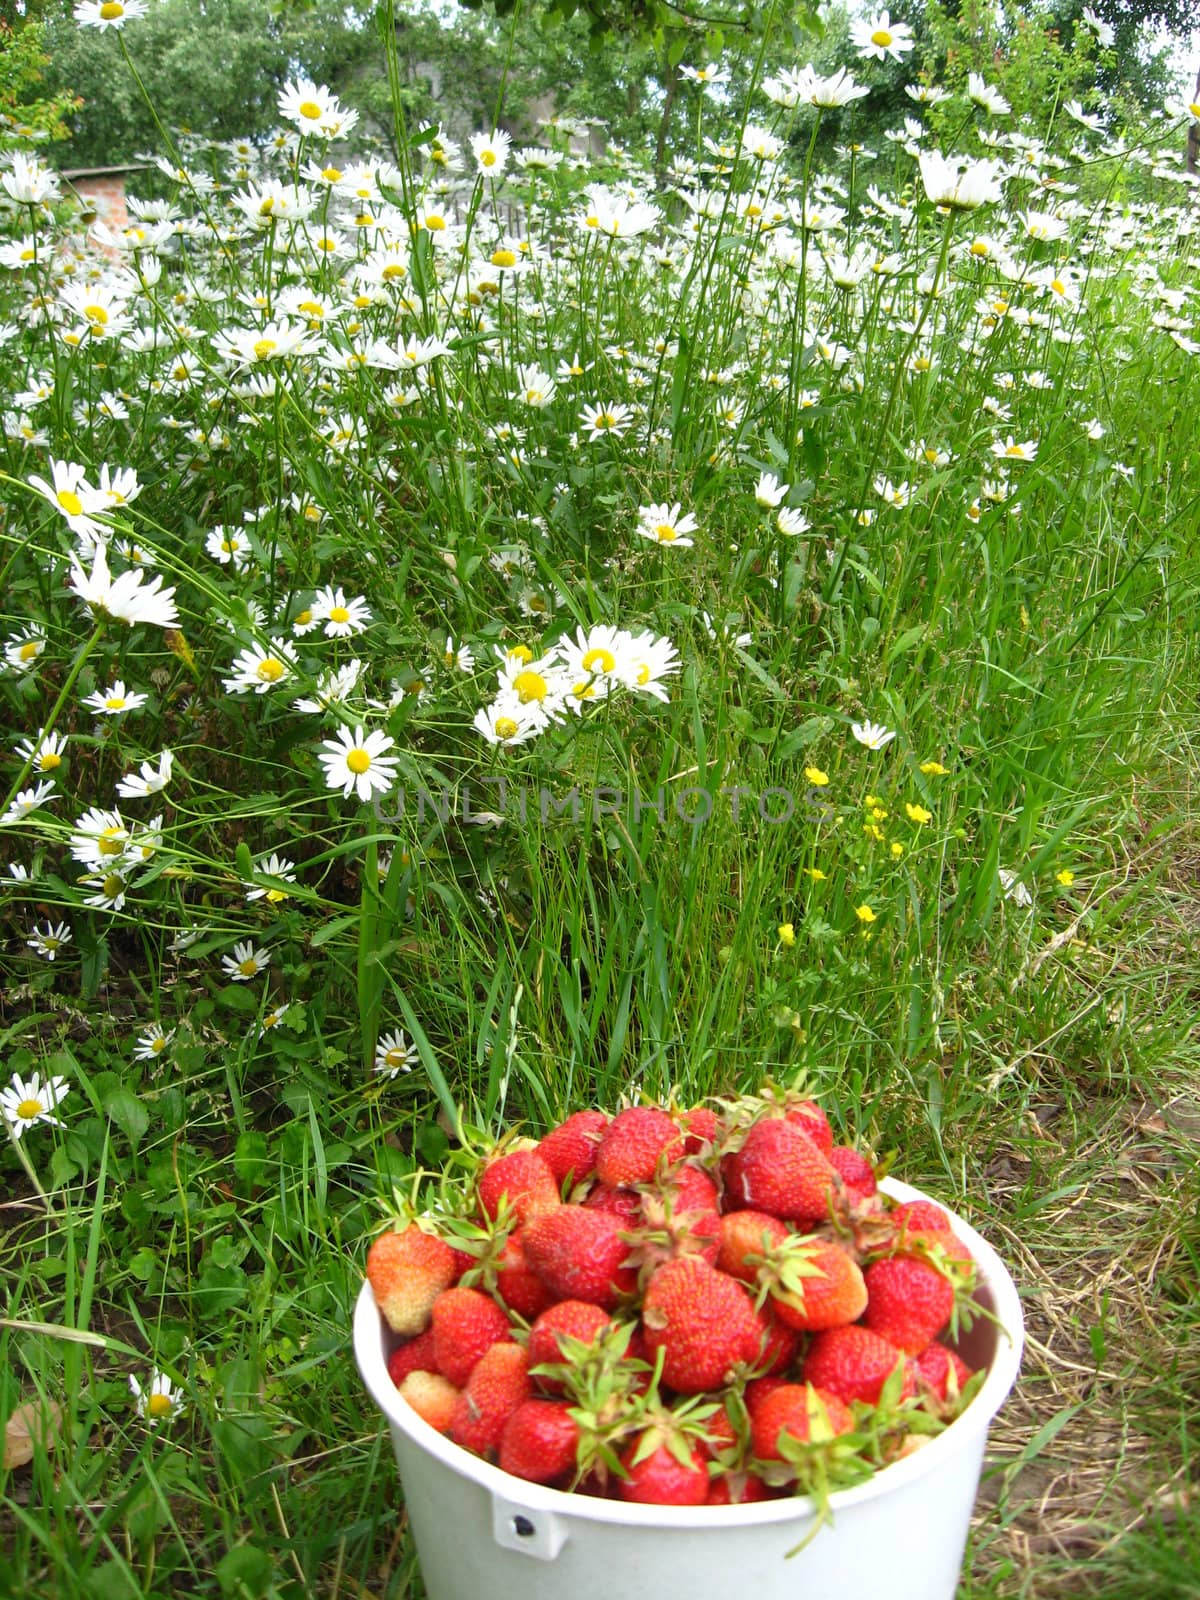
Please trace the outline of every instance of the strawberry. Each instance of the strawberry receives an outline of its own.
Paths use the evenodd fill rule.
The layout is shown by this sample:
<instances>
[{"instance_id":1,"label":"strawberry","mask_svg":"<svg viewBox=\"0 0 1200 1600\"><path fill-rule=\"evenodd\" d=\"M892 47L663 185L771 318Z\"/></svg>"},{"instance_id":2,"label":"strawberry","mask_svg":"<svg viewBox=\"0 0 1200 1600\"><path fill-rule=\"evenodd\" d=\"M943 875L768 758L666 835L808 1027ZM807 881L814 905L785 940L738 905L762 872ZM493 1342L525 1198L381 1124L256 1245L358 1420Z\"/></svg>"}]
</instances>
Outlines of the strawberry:
<instances>
[{"instance_id":1,"label":"strawberry","mask_svg":"<svg viewBox=\"0 0 1200 1600\"><path fill-rule=\"evenodd\" d=\"M946 1213L932 1201L922 1200L900 1202L889 1211L888 1216L898 1229L939 1232L950 1232L950 1224Z\"/></svg>"},{"instance_id":2,"label":"strawberry","mask_svg":"<svg viewBox=\"0 0 1200 1600\"><path fill-rule=\"evenodd\" d=\"M558 1182L552 1169L535 1149L512 1150L488 1162L480 1174L477 1187L477 1198L481 1209L488 1218L495 1220L505 1200L520 1225L561 1205Z\"/></svg>"},{"instance_id":3,"label":"strawberry","mask_svg":"<svg viewBox=\"0 0 1200 1600\"><path fill-rule=\"evenodd\" d=\"M523 1402L508 1417L500 1439L498 1464L502 1470L525 1480L547 1485L562 1486L576 1470L580 1430L566 1401L531 1399Z\"/></svg>"},{"instance_id":4,"label":"strawberry","mask_svg":"<svg viewBox=\"0 0 1200 1600\"><path fill-rule=\"evenodd\" d=\"M404 1337L414 1337L428 1326L432 1307L437 1297L455 1281L458 1274L455 1253L445 1241L414 1223L403 1230L383 1233L374 1240L367 1254L366 1273L379 1309L393 1331Z\"/></svg>"},{"instance_id":5,"label":"strawberry","mask_svg":"<svg viewBox=\"0 0 1200 1600\"><path fill-rule=\"evenodd\" d=\"M874 1170L870 1162L861 1153L849 1146L834 1146L829 1153L830 1162L842 1179L847 1194L852 1201L862 1201L868 1199L877 1192L877 1183Z\"/></svg>"},{"instance_id":6,"label":"strawberry","mask_svg":"<svg viewBox=\"0 0 1200 1600\"><path fill-rule=\"evenodd\" d=\"M777 1218L761 1211L746 1209L726 1212L721 1219L721 1241L717 1264L721 1270L746 1283L757 1284L758 1264L748 1258L764 1255L772 1246L781 1244L790 1237L787 1227Z\"/></svg>"},{"instance_id":7,"label":"strawberry","mask_svg":"<svg viewBox=\"0 0 1200 1600\"><path fill-rule=\"evenodd\" d=\"M752 1417L752 1447L754 1455L764 1461L786 1460L784 1441L789 1440L797 1444L820 1443L853 1430L854 1420L849 1408L837 1394L806 1384L783 1384L772 1391L757 1407Z\"/></svg>"},{"instance_id":8,"label":"strawberry","mask_svg":"<svg viewBox=\"0 0 1200 1600\"><path fill-rule=\"evenodd\" d=\"M715 1112L707 1107L697 1107L680 1112L677 1119L684 1136L684 1153L688 1155L698 1155L714 1144L720 1132L721 1123Z\"/></svg>"},{"instance_id":9,"label":"strawberry","mask_svg":"<svg viewBox=\"0 0 1200 1600\"><path fill-rule=\"evenodd\" d=\"M642 1315L647 1345L652 1354L663 1351L662 1381L680 1394L695 1394L722 1386L739 1365L753 1362L759 1353L760 1331L750 1298L744 1286L696 1257L687 1254L665 1264L654 1273L645 1292Z\"/></svg>"},{"instance_id":10,"label":"strawberry","mask_svg":"<svg viewBox=\"0 0 1200 1600\"><path fill-rule=\"evenodd\" d=\"M896 1255L873 1262L864 1275L868 1298L863 1320L864 1326L885 1337L893 1346L915 1356L948 1324L954 1309L954 1289L947 1277L927 1261L906 1255Z\"/></svg>"},{"instance_id":11,"label":"strawberry","mask_svg":"<svg viewBox=\"0 0 1200 1600\"><path fill-rule=\"evenodd\" d=\"M511 1327L505 1312L486 1294L476 1289L457 1287L444 1291L434 1303L431 1317L438 1371L460 1388L465 1384L475 1365L492 1345L511 1338Z\"/></svg>"},{"instance_id":12,"label":"strawberry","mask_svg":"<svg viewBox=\"0 0 1200 1600\"><path fill-rule=\"evenodd\" d=\"M830 1217L830 1195L836 1179L835 1168L801 1128L782 1118L767 1118L750 1126L739 1149L722 1160L722 1176L725 1182L726 1209L755 1208L784 1220L811 1222Z\"/></svg>"},{"instance_id":13,"label":"strawberry","mask_svg":"<svg viewBox=\"0 0 1200 1600\"><path fill-rule=\"evenodd\" d=\"M655 1107L635 1106L619 1112L604 1131L599 1142L594 1172L600 1181L615 1187L632 1185L653 1178L661 1158L670 1163L683 1155L683 1142L676 1124L667 1112Z\"/></svg>"},{"instance_id":14,"label":"strawberry","mask_svg":"<svg viewBox=\"0 0 1200 1600\"><path fill-rule=\"evenodd\" d=\"M752 1473L739 1471L723 1474L711 1482L705 1501L705 1505L736 1505L760 1502L771 1498L771 1491L761 1478Z\"/></svg>"},{"instance_id":15,"label":"strawberry","mask_svg":"<svg viewBox=\"0 0 1200 1600\"><path fill-rule=\"evenodd\" d=\"M752 1419L759 1408L769 1395L788 1381L784 1376L768 1374L751 1380L747 1383L743 1392L743 1399L748 1413Z\"/></svg>"},{"instance_id":16,"label":"strawberry","mask_svg":"<svg viewBox=\"0 0 1200 1600\"><path fill-rule=\"evenodd\" d=\"M528 1353L513 1341L493 1344L476 1363L458 1400L448 1430L449 1436L462 1447L481 1455L488 1455L497 1450L507 1421L522 1403L531 1398Z\"/></svg>"},{"instance_id":17,"label":"strawberry","mask_svg":"<svg viewBox=\"0 0 1200 1600\"><path fill-rule=\"evenodd\" d=\"M638 1264L643 1281L661 1264L682 1254L698 1254L711 1265L715 1264L720 1249L721 1219L716 1209L717 1188L706 1175L693 1168L678 1169L684 1182L665 1181L649 1188L641 1200L641 1227L636 1230L631 1259Z\"/></svg>"},{"instance_id":18,"label":"strawberry","mask_svg":"<svg viewBox=\"0 0 1200 1600\"><path fill-rule=\"evenodd\" d=\"M822 1153L829 1157L834 1145L834 1135L827 1117L823 1110L812 1100L804 1100L788 1106L784 1114L785 1120L804 1131Z\"/></svg>"},{"instance_id":19,"label":"strawberry","mask_svg":"<svg viewBox=\"0 0 1200 1600\"><path fill-rule=\"evenodd\" d=\"M529 1264L524 1251L523 1230L517 1229L504 1242L490 1269L490 1282L485 1271L485 1279L495 1295L507 1309L527 1321L535 1319L552 1301L551 1293Z\"/></svg>"},{"instance_id":20,"label":"strawberry","mask_svg":"<svg viewBox=\"0 0 1200 1600\"><path fill-rule=\"evenodd\" d=\"M394 1350L388 1358L387 1366L392 1382L399 1386L409 1373L416 1371L437 1372L437 1365L433 1330L430 1326L423 1332Z\"/></svg>"},{"instance_id":21,"label":"strawberry","mask_svg":"<svg viewBox=\"0 0 1200 1600\"><path fill-rule=\"evenodd\" d=\"M716 1212L719 1204L718 1184L700 1167L687 1162L670 1170L662 1179L655 1182L653 1190L669 1200L676 1216L690 1211Z\"/></svg>"},{"instance_id":22,"label":"strawberry","mask_svg":"<svg viewBox=\"0 0 1200 1600\"><path fill-rule=\"evenodd\" d=\"M607 1312L591 1302L568 1299L559 1301L541 1313L531 1327L528 1344L531 1368L562 1364L567 1360L562 1339L574 1340L583 1345L591 1345L603 1330L613 1325ZM562 1393L562 1383L547 1375L537 1374L534 1380L550 1393Z\"/></svg>"},{"instance_id":23,"label":"strawberry","mask_svg":"<svg viewBox=\"0 0 1200 1600\"><path fill-rule=\"evenodd\" d=\"M594 1183L581 1203L589 1209L607 1212L620 1218L623 1224L630 1229L635 1228L641 1220L642 1194L635 1188L617 1188L601 1183Z\"/></svg>"},{"instance_id":24,"label":"strawberry","mask_svg":"<svg viewBox=\"0 0 1200 1600\"><path fill-rule=\"evenodd\" d=\"M884 1384L904 1358L903 1353L881 1336L864 1327L853 1325L816 1333L803 1363L802 1374L804 1380L849 1402L857 1399L876 1406ZM906 1365L900 1399L909 1398L915 1393L915 1380Z\"/></svg>"},{"instance_id":25,"label":"strawberry","mask_svg":"<svg viewBox=\"0 0 1200 1600\"><path fill-rule=\"evenodd\" d=\"M768 1253L759 1278L768 1287L776 1317L785 1324L798 1330L817 1331L855 1322L868 1306L868 1291L863 1272L849 1254L836 1242L813 1236L808 1238L795 1237Z\"/></svg>"},{"instance_id":26,"label":"strawberry","mask_svg":"<svg viewBox=\"0 0 1200 1600\"><path fill-rule=\"evenodd\" d=\"M674 1438L670 1443L653 1441L660 1439L662 1430L651 1428L628 1447L620 1459L626 1476L619 1483L619 1495L622 1500L636 1503L666 1505L699 1505L704 1503L708 1493L709 1475L699 1448L681 1437Z\"/></svg>"},{"instance_id":27,"label":"strawberry","mask_svg":"<svg viewBox=\"0 0 1200 1600\"><path fill-rule=\"evenodd\" d=\"M927 1389L938 1402L956 1401L973 1373L957 1352L934 1340L917 1356L914 1363L919 1387Z\"/></svg>"},{"instance_id":28,"label":"strawberry","mask_svg":"<svg viewBox=\"0 0 1200 1600\"><path fill-rule=\"evenodd\" d=\"M769 1302L756 1312L759 1329L759 1352L754 1363L754 1369L765 1377L785 1373L793 1366L800 1347L801 1331L782 1322Z\"/></svg>"},{"instance_id":29,"label":"strawberry","mask_svg":"<svg viewBox=\"0 0 1200 1600\"><path fill-rule=\"evenodd\" d=\"M594 1168L600 1135L610 1122L607 1114L597 1110L584 1110L570 1116L542 1139L537 1147L538 1153L553 1172L561 1192L568 1186L575 1186L590 1176Z\"/></svg>"},{"instance_id":30,"label":"strawberry","mask_svg":"<svg viewBox=\"0 0 1200 1600\"><path fill-rule=\"evenodd\" d=\"M630 1250L619 1217L580 1205L564 1204L532 1221L525 1229L523 1241L526 1259L556 1298L589 1300L609 1310L615 1307L621 1297L635 1290L637 1273L625 1265Z\"/></svg>"},{"instance_id":31,"label":"strawberry","mask_svg":"<svg viewBox=\"0 0 1200 1600\"><path fill-rule=\"evenodd\" d=\"M399 1387L399 1394L423 1420L441 1434L448 1430L459 1399L459 1390L443 1376L426 1371L414 1370L405 1377Z\"/></svg>"}]
</instances>

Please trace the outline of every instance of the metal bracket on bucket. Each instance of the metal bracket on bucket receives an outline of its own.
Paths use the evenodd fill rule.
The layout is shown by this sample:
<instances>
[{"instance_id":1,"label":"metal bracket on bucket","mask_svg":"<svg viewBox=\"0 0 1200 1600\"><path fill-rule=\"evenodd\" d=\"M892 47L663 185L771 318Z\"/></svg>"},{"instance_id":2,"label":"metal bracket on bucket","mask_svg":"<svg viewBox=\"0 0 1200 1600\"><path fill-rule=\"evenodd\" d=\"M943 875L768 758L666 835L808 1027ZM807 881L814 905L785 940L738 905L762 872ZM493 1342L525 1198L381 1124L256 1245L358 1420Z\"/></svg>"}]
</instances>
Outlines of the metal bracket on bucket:
<instances>
[{"instance_id":1,"label":"metal bracket on bucket","mask_svg":"<svg viewBox=\"0 0 1200 1600\"><path fill-rule=\"evenodd\" d=\"M497 1545L546 1562L555 1559L568 1537L567 1528L561 1520L550 1512L534 1509L493 1493L493 1535Z\"/></svg>"}]
</instances>

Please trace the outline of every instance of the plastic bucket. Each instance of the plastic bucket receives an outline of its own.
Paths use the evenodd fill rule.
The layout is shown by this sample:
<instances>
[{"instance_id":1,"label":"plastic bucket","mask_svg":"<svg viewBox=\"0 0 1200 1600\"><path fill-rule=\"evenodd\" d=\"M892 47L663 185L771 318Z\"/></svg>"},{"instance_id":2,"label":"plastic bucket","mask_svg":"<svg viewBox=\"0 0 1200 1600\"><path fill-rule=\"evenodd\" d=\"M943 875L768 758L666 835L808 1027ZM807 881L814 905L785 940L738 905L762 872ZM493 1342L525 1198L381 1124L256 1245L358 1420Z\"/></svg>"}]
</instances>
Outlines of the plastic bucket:
<instances>
[{"instance_id":1,"label":"plastic bucket","mask_svg":"<svg viewBox=\"0 0 1200 1600\"><path fill-rule=\"evenodd\" d=\"M564 1493L518 1480L461 1449L423 1422L399 1396L385 1369L396 1340L377 1311L369 1285L364 1283L353 1319L355 1355L364 1383L389 1424L428 1600L657 1600L672 1592L694 1600L843 1600L848 1593L880 1593L892 1600L954 1600L990 1422L1016 1382L1023 1344L1023 1320L1016 1288L995 1252L971 1227L950 1212L953 1229L971 1250L980 1271L976 1299L1001 1325L980 1317L957 1346L970 1367L990 1369L981 1391L960 1418L916 1453L886 1468L866 1483L831 1495L832 1518L799 1554L788 1556L810 1531L816 1514L811 1500L796 1498L720 1508L643 1506ZM888 1179L883 1190L898 1200L926 1198L910 1187Z\"/></svg>"}]
</instances>

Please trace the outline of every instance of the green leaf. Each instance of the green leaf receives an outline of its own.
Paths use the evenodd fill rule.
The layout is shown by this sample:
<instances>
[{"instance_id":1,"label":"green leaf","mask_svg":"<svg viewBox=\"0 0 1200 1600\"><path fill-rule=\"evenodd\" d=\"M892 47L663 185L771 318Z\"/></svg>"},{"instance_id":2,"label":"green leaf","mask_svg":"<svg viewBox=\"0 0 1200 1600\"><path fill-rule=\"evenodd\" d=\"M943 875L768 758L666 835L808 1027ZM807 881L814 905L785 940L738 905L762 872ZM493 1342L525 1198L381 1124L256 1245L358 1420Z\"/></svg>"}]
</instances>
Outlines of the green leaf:
<instances>
[{"instance_id":1,"label":"green leaf","mask_svg":"<svg viewBox=\"0 0 1200 1600\"><path fill-rule=\"evenodd\" d=\"M216 1574L223 1596L228 1600L255 1600L266 1595L270 1586L273 1567L272 1558L266 1551L252 1545L245 1545L232 1550L217 1564Z\"/></svg>"},{"instance_id":2,"label":"green leaf","mask_svg":"<svg viewBox=\"0 0 1200 1600\"><path fill-rule=\"evenodd\" d=\"M239 1182L250 1188L258 1186L261 1182L267 1159L268 1145L266 1137L262 1132L248 1129L239 1135L234 1151L233 1162L235 1176Z\"/></svg>"},{"instance_id":3,"label":"green leaf","mask_svg":"<svg viewBox=\"0 0 1200 1600\"><path fill-rule=\"evenodd\" d=\"M122 1087L109 1091L102 1101L104 1111L121 1128L129 1142L131 1149L135 1153L149 1125L149 1115L142 1103L129 1090Z\"/></svg>"}]
</instances>

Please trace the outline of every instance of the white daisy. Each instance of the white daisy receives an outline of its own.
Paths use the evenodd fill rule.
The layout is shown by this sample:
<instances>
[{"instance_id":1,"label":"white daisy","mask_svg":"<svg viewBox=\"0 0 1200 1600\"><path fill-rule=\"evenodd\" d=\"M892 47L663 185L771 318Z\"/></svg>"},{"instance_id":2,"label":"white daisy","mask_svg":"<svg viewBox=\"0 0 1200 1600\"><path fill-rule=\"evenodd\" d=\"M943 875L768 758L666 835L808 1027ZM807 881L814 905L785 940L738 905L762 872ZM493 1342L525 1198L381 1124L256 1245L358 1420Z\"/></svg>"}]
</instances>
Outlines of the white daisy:
<instances>
[{"instance_id":1,"label":"white daisy","mask_svg":"<svg viewBox=\"0 0 1200 1600\"><path fill-rule=\"evenodd\" d=\"M29 1079L23 1079L15 1073L9 1086L0 1091L0 1113L8 1123L14 1136L19 1138L28 1128L39 1122L46 1122L56 1126L63 1125L53 1113L69 1092L69 1084L66 1078L59 1076L50 1077L43 1082L40 1073L34 1073Z\"/></svg>"},{"instance_id":2,"label":"white daisy","mask_svg":"<svg viewBox=\"0 0 1200 1600\"><path fill-rule=\"evenodd\" d=\"M325 770L325 782L330 789L341 788L344 799L354 790L361 801L368 801L375 795L387 792L396 781L397 759L384 754L395 744L394 739L378 729L367 733L359 725L352 732L344 728L335 739L324 741L318 751L318 758Z\"/></svg>"}]
</instances>

